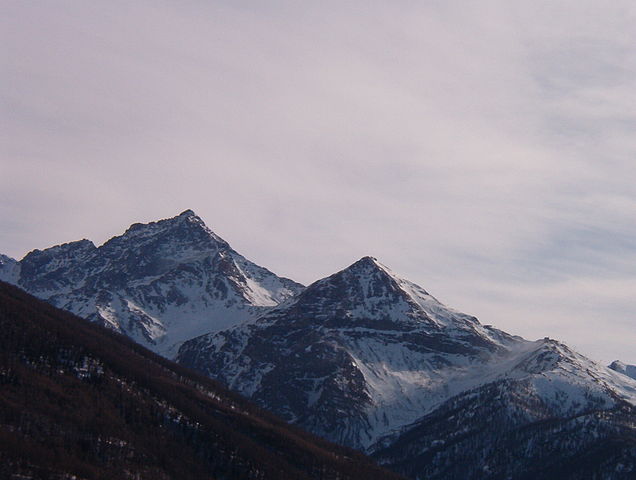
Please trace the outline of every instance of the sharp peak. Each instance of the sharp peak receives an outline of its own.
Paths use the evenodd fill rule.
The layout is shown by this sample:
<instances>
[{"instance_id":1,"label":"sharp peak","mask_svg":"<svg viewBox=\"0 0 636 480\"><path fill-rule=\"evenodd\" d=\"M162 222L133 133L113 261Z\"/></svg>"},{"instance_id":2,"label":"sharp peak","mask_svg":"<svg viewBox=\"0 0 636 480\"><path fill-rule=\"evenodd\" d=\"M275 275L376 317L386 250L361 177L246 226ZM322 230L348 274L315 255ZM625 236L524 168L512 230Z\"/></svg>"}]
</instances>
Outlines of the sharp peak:
<instances>
[{"instance_id":1,"label":"sharp peak","mask_svg":"<svg viewBox=\"0 0 636 480\"><path fill-rule=\"evenodd\" d=\"M349 272L356 273L378 271L386 274L392 277L396 277L396 275L387 267L378 261L376 257L370 256L364 256L341 271L342 272Z\"/></svg>"},{"instance_id":2,"label":"sharp peak","mask_svg":"<svg viewBox=\"0 0 636 480\"><path fill-rule=\"evenodd\" d=\"M129 239L139 237L153 236L162 232L171 231L187 231L203 233L211 238L220 245L228 246L227 242L217 235L205 225L204 221L190 209L188 209L175 216L146 223L133 223L122 235L114 237L105 243L104 246L114 240L118 241L121 239Z\"/></svg>"},{"instance_id":3,"label":"sharp peak","mask_svg":"<svg viewBox=\"0 0 636 480\"><path fill-rule=\"evenodd\" d=\"M159 226L172 225L179 225L185 222L195 223L205 227L205 225L201 218L191 209L188 209L175 216L152 221L146 223L136 222L130 225L126 232L134 231L140 229L147 228L151 228Z\"/></svg>"},{"instance_id":4,"label":"sharp peak","mask_svg":"<svg viewBox=\"0 0 636 480\"><path fill-rule=\"evenodd\" d=\"M379 265L379 263L376 257L370 256L363 256L363 257L358 260L359 261L354 262L354 264L362 263L363 264L370 264Z\"/></svg>"},{"instance_id":5,"label":"sharp peak","mask_svg":"<svg viewBox=\"0 0 636 480\"><path fill-rule=\"evenodd\" d=\"M172 222L193 221L201 224L205 224L200 217L191 209L188 209L175 216L164 219L159 220L153 223L164 222Z\"/></svg>"},{"instance_id":6,"label":"sharp peak","mask_svg":"<svg viewBox=\"0 0 636 480\"><path fill-rule=\"evenodd\" d=\"M163 222L171 224L185 224L185 223L198 225L203 228L207 230L208 229L203 220L191 209L188 209L173 217L163 220L159 220L157 223Z\"/></svg>"},{"instance_id":7,"label":"sharp peak","mask_svg":"<svg viewBox=\"0 0 636 480\"><path fill-rule=\"evenodd\" d=\"M321 280L329 282L338 279L355 279L359 281L366 277L374 277L390 284L395 288L400 290L410 297L419 296L417 297L425 296L433 300L438 303L441 303L432 296L423 288L398 274L372 256L364 256L344 269Z\"/></svg>"},{"instance_id":8,"label":"sharp peak","mask_svg":"<svg viewBox=\"0 0 636 480\"><path fill-rule=\"evenodd\" d=\"M365 278L371 276L384 279L388 282L398 284L402 281L398 276L387 267L379 262L375 257L369 256L365 256L345 268L319 280L314 283L321 284L328 282L339 281L343 280L347 281L354 280L361 281Z\"/></svg>"},{"instance_id":9,"label":"sharp peak","mask_svg":"<svg viewBox=\"0 0 636 480\"><path fill-rule=\"evenodd\" d=\"M191 209L187 209L179 214L176 218L188 218L192 217L201 218Z\"/></svg>"}]
</instances>

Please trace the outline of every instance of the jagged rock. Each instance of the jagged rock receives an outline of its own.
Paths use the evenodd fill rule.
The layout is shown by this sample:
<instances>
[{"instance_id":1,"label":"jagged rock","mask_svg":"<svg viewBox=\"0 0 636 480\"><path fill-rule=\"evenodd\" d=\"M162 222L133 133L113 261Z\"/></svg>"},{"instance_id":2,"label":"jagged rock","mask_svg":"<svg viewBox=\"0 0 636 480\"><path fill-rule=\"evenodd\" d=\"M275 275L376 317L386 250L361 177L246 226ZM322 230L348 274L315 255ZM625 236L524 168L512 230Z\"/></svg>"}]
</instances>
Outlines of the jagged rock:
<instances>
[{"instance_id":1,"label":"jagged rock","mask_svg":"<svg viewBox=\"0 0 636 480\"><path fill-rule=\"evenodd\" d=\"M246 259L231 248L228 243L213 233L193 211L187 210L176 217L147 224L133 224L123 235L114 237L98 248L87 239L30 252L19 263L7 257L0 258L0 277L57 306L126 334L138 342L168 357L173 356L181 342L205 333L227 327L258 315L303 289L300 284L278 276Z\"/></svg>"},{"instance_id":2,"label":"jagged rock","mask_svg":"<svg viewBox=\"0 0 636 480\"><path fill-rule=\"evenodd\" d=\"M446 307L420 287L399 277L371 257L365 257L342 271L309 286L297 296L253 321L186 342L181 348L176 360L219 380L284 418L331 440L376 454L381 463L414 478L452 479L519 478L525 470L535 472L538 478L584 478L553 475L570 459L597 452L606 442L618 441L617 457L607 465L632 472L635 429L636 382L576 353L563 344L547 338L532 342L482 324L476 318ZM579 443L562 440L559 431L582 439ZM533 463L542 459L548 462L542 471ZM534 441L553 442L544 449ZM499 452L506 447L512 454Z\"/></svg>"}]
</instances>

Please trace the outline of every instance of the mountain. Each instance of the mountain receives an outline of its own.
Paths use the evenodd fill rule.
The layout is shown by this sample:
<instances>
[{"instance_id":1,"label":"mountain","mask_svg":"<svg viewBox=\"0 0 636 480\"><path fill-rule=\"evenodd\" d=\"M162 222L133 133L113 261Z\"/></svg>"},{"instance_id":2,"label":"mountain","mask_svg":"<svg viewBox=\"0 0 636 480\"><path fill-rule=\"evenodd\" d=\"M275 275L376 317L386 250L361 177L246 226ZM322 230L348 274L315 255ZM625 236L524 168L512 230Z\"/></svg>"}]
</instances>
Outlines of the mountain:
<instances>
[{"instance_id":1,"label":"mountain","mask_svg":"<svg viewBox=\"0 0 636 480\"><path fill-rule=\"evenodd\" d=\"M4 282L14 283L18 280L19 276L19 262L5 255L0 254L0 281L6 281Z\"/></svg>"},{"instance_id":2,"label":"mountain","mask_svg":"<svg viewBox=\"0 0 636 480\"><path fill-rule=\"evenodd\" d=\"M365 257L349 267L307 287L304 291L253 321L202 336L182 344L176 360L214 378L289 421L333 441L375 454L382 463L413 478L440 479L514 478L548 456L548 475L538 471L536 478L587 478L579 476L549 476L557 469L583 455L598 459L602 449L612 445L617 456L608 457L608 468L636 473L636 414L636 382L589 360L550 338L532 342L479 323L478 319L444 306L422 288L396 275L372 257ZM540 447L543 440L552 442L552 449ZM574 441L563 440L569 431ZM506 446L511 455L499 451Z\"/></svg>"},{"instance_id":3,"label":"mountain","mask_svg":"<svg viewBox=\"0 0 636 480\"><path fill-rule=\"evenodd\" d=\"M31 252L18 262L5 256L0 257L0 279L10 282L54 305L123 333L145 346L168 357L173 356L179 344L185 340L253 318L302 290L302 285L278 276L246 259L231 248L228 243L212 232L194 212L187 210L176 217L147 224L133 224L123 235L115 237L98 247L88 240L82 240Z\"/></svg>"},{"instance_id":4,"label":"mountain","mask_svg":"<svg viewBox=\"0 0 636 480\"><path fill-rule=\"evenodd\" d=\"M219 385L155 354L121 335L51 306L4 282L0 283L0 478L44 480L49 479L113 479L164 480L173 479L276 480L280 479L315 480L355 479L398 480L397 476L381 469L359 453L327 442L288 425Z\"/></svg>"},{"instance_id":5,"label":"mountain","mask_svg":"<svg viewBox=\"0 0 636 480\"><path fill-rule=\"evenodd\" d=\"M371 450L381 465L412 478L432 480L487 479L506 479L533 480L572 479L626 480L636 478L636 382L630 381L572 351L566 346L553 340L541 340L526 351L512 356L513 362L503 366L498 376L448 399L413 424L379 441Z\"/></svg>"},{"instance_id":6,"label":"mountain","mask_svg":"<svg viewBox=\"0 0 636 480\"><path fill-rule=\"evenodd\" d=\"M616 360L608 367L613 370L621 373L628 376L633 379L636 379L636 365L628 365Z\"/></svg>"},{"instance_id":7,"label":"mountain","mask_svg":"<svg viewBox=\"0 0 636 480\"><path fill-rule=\"evenodd\" d=\"M188 341L180 349L177 361L219 380L287 419L336 442L360 448L367 448L380 437L421 417L422 413L461 389L479 382L489 360L524 342L493 328L482 326L475 318L447 308L418 286L400 278L372 257L365 257L344 270L314 283L296 297L254 321Z\"/></svg>"}]
</instances>

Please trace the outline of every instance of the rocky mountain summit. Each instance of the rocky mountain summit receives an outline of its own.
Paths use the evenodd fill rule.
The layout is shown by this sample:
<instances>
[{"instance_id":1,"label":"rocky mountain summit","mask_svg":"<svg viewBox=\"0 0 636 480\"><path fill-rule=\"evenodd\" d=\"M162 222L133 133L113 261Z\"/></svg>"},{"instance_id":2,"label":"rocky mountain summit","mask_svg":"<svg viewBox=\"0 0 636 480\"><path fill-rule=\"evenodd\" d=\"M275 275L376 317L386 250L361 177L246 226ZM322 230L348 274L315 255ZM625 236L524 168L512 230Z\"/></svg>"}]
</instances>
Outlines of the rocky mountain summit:
<instances>
[{"instance_id":1,"label":"rocky mountain summit","mask_svg":"<svg viewBox=\"0 0 636 480\"><path fill-rule=\"evenodd\" d=\"M165 356L217 380L291 423L336 443L364 451L398 473L427 480L476 479L596 479L619 480L636 478L636 383L634 367L617 361L608 368L580 355L561 342L547 338L532 342L483 324L474 317L445 306L424 289L398 275L372 257L364 257L348 267L305 288L245 259L206 226L190 209L173 218L147 224L137 224L97 248L88 239L31 252L19 261L0 255L0 279L15 284L50 303L113 329Z\"/></svg>"},{"instance_id":2,"label":"rocky mountain summit","mask_svg":"<svg viewBox=\"0 0 636 480\"><path fill-rule=\"evenodd\" d=\"M435 402L448 396L449 377L463 374L469 365L482 365L486 360L521 341L500 331L482 326L475 318L447 308L419 287L398 277L371 257L365 257L344 270L313 284L296 297L267 313L254 322L242 324L224 331L203 336L185 343L180 349L177 360L219 380L287 419L339 443L365 448L389 431L414 421Z\"/></svg>"},{"instance_id":3,"label":"rocky mountain summit","mask_svg":"<svg viewBox=\"0 0 636 480\"><path fill-rule=\"evenodd\" d=\"M193 211L187 210L176 217L146 224L133 224L123 235L114 237L99 247L86 239L31 252L18 262L5 256L0 259L0 279L14 284L54 305L123 333L149 348L168 357L173 356L178 345L185 340L253 318L302 290L302 285L278 276L248 260L232 249L228 243L211 231Z\"/></svg>"},{"instance_id":4,"label":"rocky mountain summit","mask_svg":"<svg viewBox=\"0 0 636 480\"><path fill-rule=\"evenodd\" d=\"M413 478L513 478L539 458L547 458L547 471L536 471L536 478L555 478L553 466L568 455L578 455L614 439L620 439L619 457L626 472L636 472L636 429L635 425L636 381L581 356L556 340L529 341L481 324L476 318L448 308L419 286L399 277L372 257L365 257L342 271L309 285L303 292L254 320L183 343L176 360L220 381L291 422L331 440L375 454L382 463ZM508 443L515 448L516 461L497 452ZM573 437L595 441L563 442L558 432L570 432ZM553 449L544 450L532 442L542 438L553 441ZM463 453L467 463L453 467Z\"/></svg>"}]
</instances>

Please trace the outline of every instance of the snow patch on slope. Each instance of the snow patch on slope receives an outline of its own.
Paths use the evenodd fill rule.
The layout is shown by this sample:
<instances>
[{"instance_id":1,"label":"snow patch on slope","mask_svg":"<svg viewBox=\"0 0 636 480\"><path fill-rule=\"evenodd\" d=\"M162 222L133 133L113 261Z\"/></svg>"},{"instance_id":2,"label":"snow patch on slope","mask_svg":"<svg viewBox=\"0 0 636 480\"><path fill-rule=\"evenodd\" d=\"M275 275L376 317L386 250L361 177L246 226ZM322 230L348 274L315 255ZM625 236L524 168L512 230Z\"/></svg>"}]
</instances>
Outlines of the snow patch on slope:
<instances>
[{"instance_id":1,"label":"snow patch on slope","mask_svg":"<svg viewBox=\"0 0 636 480\"><path fill-rule=\"evenodd\" d=\"M636 365L629 365L617 360L608 367L613 370L629 377L636 380Z\"/></svg>"},{"instance_id":2,"label":"snow patch on slope","mask_svg":"<svg viewBox=\"0 0 636 480\"><path fill-rule=\"evenodd\" d=\"M194 212L188 210L175 217L146 224L132 224L122 235L112 238L98 248L87 239L31 252L20 263L6 257L0 258L0 278L5 278L37 296L83 317L99 321L163 355L173 357L182 342L253 318L299 292L303 287L247 260L232 249L229 244L212 232Z\"/></svg>"}]
</instances>

